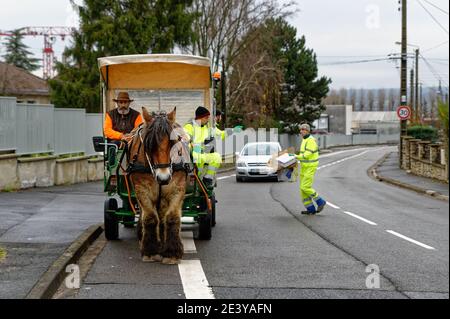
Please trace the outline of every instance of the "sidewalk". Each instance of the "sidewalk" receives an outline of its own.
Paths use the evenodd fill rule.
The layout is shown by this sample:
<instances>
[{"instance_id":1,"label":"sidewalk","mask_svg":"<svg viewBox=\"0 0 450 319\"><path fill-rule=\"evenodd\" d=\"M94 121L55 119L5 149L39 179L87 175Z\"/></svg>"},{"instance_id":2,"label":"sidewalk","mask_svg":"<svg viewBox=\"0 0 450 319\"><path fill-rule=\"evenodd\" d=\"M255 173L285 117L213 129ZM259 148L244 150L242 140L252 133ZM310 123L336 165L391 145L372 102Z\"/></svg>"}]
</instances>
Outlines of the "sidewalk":
<instances>
[{"instance_id":1,"label":"sidewalk","mask_svg":"<svg viewBox=\"0 0 450 319\"><path fill-rule=\"evenodd\" d=\"M407 173L406 171L399 168L399 159L398 152L394 152L389 154L379 162L377 164L373 170L374 175L378 180L382 181L429 195L440 198L448 201L449 191L449 185L441 182Z\"/></svg>"}]
</instances>

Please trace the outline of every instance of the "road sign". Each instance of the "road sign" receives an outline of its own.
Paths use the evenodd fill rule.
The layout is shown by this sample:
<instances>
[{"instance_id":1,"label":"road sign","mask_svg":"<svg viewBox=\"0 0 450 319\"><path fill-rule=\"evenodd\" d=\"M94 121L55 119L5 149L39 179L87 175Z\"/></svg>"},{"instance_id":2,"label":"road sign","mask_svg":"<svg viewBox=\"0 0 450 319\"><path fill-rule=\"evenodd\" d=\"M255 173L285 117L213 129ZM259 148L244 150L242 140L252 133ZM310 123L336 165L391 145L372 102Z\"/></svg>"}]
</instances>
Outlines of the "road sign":
<instances>
[{"instance_id":1,"label":"road sign","mask_svg":"<svg viewBox=\"0 0 450 319\"><path fill-rule=\"evenodd\" d=\"M397 114L401 121L402 120L407 120L411 118L411 113L412 115L411 108L408 106L399 106L397 110Z\"/></svg>"}]
</instances>

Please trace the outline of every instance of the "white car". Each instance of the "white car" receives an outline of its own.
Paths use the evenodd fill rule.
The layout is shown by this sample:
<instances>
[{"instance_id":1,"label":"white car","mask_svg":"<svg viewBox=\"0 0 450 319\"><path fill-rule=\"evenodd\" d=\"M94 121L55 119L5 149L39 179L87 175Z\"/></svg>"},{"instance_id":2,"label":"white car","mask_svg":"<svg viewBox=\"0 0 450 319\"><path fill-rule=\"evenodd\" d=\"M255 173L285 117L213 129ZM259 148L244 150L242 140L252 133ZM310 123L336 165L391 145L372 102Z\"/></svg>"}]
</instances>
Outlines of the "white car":
<instances>
[{"instance_id":1,"label":"white car","mask_svg":"<svg viewBox=\"0 0 450 319\"><path fill-rule=\"evenodd\" d=\"M236 153L236 182L242 182L248 180L254 179L269 178L278 180L277 170L267 164L274 154L278 154L282 150L281 145L277 142L259 142L257 143L250 143L245 145L241 152Z\"/></svg>"}]
</instances>

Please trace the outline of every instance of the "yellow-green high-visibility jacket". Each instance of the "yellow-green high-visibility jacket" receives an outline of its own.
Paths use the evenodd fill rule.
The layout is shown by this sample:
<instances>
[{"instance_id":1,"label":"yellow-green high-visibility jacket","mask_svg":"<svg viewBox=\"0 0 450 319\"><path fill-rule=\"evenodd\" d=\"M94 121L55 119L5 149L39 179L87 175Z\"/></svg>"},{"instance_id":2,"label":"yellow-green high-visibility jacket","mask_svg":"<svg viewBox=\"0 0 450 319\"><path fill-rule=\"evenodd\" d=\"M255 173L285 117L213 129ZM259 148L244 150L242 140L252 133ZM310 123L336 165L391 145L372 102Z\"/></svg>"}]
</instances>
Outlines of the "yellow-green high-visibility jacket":
<instances>
[{"instance_id":1,"label":"yellow-green high-visibility jacket","mask_svg":"<svg viewBox=\"0 0 450 319\"><path fill-rule=\"evenodd\" d=\"M227 136L227 135L226 131L223 131L219 129L217 124L216 123L216 127L214 131L215 137L222 139L220 140L225 140Z\"/></svg>"},{"instance_id":2,"label":"yellow-green high-visibility jacket","mask_svg":"<svg viewBox=\"0 0 450 319\"><path fill-rule=\"evenodd\" d=\"M304 167L311 167L318 166L319 162L319 149L316 141L314 137L310 135L310 136L307 137L303 139L300 149L300 153L301 154L297 155L297 159L301 162L303 168Z\"/></svg>"},{"instance_id":3,"label":"yellow-green high-visibility jacket","mask_svg":"<svg viewBox=\"0 0 450 319\"><path fill-rule=\"evenodd\" d=\"M191 140L191 144L193 148L192 152L200 154L203 153L205 146L204 142L208 139L210 138L210 130L209 125L205 125L203 126L199 125L194 121L196 120L192 120L192 121L186 124L185 123L184 129L186 133L190 136Z\"/></svg>"}]
</instances>

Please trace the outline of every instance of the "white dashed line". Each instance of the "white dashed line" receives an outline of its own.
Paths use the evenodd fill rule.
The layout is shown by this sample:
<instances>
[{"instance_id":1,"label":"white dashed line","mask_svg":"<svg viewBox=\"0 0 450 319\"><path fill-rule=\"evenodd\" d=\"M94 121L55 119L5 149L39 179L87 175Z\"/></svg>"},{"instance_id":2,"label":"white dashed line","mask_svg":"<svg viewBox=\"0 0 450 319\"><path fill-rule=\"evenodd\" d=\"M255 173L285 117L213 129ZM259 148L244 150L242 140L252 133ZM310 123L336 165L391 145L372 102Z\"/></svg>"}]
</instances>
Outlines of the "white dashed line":
<instances>
[{"instance_id":1,"label":"white dashed line","mask_svg":"<svg viewBox=\"0 0 450 319\"><path fill-rule=\"evenodd\" d=\"M214 295L210 287L203 270L200 260L182 260L178 266L181 279L186 299L215 299Z\"/></svg>"},{"instance_id":2,"label":"white dashed line","mask_svg":"<svg viewBox=\"0 0 450 319\"><path fill-rule=\"evenodd\" d=\"M193 232L191 231L187 232L181 232L181 237L184 248L184 252L193 254L197 252L193 236Z\"/></svg>"},{"instance_id":3,"label":"white dashed line","mask_svg":"<svg viewBox=\"0 0 450 319\"><path fill-rule=\"evenodd\" d=\"M234 177L237 175L233 174L235 175L225 176L217 178L217 180L222 180Z\"/></svg>"},{"instance_id":4,"label":"white dashed line","mask_svg":"<svg viewBox=\"0 0 450 319\"><path fill-rule=\"evenodd\" d=\"M353 213L345 211L342 212L348 215L358 219L368 224L373 226L377 226L377 224L371 221L357 215Z\"/></svg>"},{"instance_id":5,"label":"white dashed line","mask_svg":"<svg viewBox=\"0 0 450 319\"><path fill-rule=\"evenodd\" d=\"M329 202L326 203L331 207L335 209L340 210L341 208Z\"/></svg>"},{"instance_id":6,"label":"white dashed line","mask_svg":"<svg viewBox=\"0 0 450 319\"><path fill-rule=\"evenodd\" d=\"M403 235L391 230L385 230L389 233L393 235L398 237L415 244L429 250L436 250L435 248L427 245L415 240Z\"/></svg>"}]
</instances>

